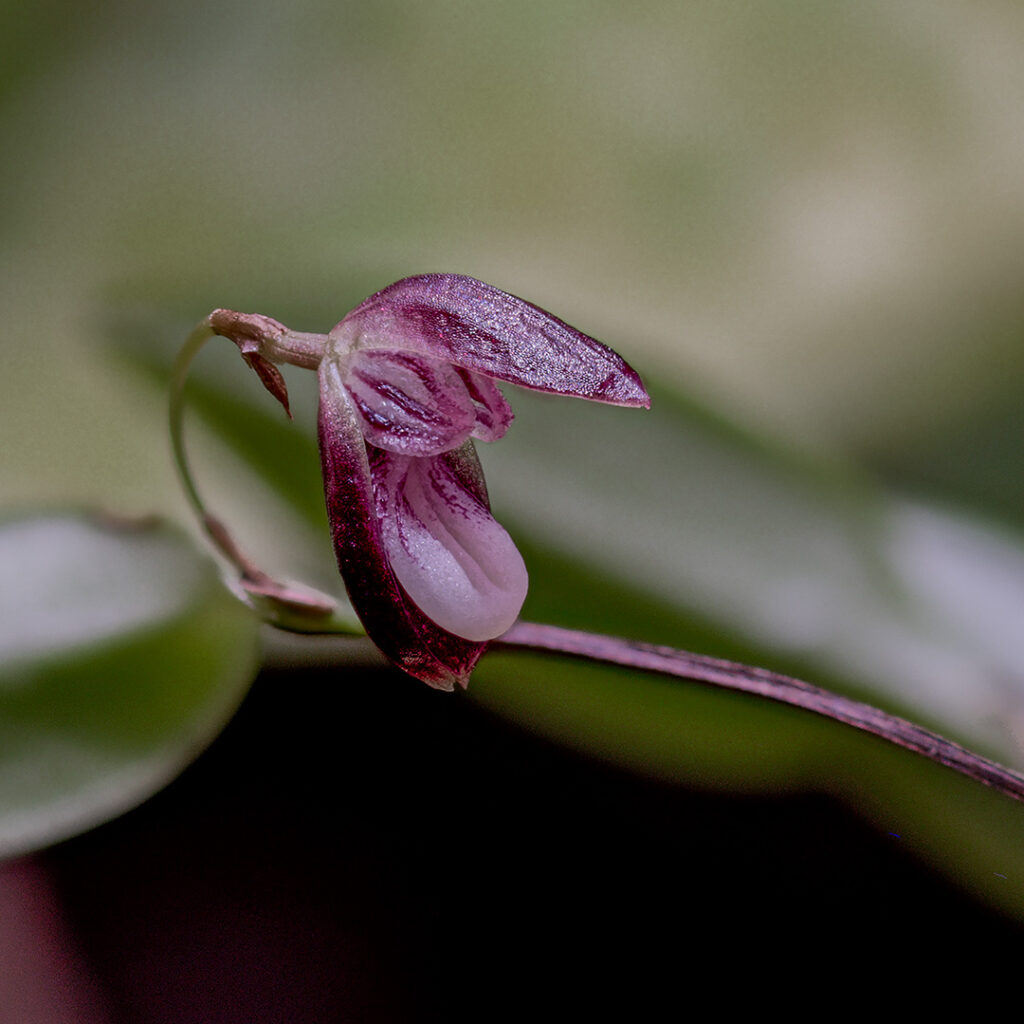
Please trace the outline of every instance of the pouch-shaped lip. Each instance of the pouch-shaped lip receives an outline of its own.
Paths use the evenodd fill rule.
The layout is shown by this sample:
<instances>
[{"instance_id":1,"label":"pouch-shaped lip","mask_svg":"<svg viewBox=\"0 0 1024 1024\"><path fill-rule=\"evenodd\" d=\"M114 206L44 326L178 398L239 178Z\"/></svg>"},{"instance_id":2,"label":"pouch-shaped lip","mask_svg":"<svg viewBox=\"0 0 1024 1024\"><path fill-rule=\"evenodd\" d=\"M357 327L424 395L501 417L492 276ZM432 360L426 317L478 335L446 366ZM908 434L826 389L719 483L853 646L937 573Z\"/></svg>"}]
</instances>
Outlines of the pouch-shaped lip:
<instances>
[{"instance_id":1,"label":"pouch-shaped lip","mask_svg":"<svg viewBox=\"0 0 1024 1024\"><path fill-rule=\"evenodd\" d=\"M389 563L402 588L424 614L447 631L470 640L487 641L501 635L514 624L527 594L528 578L523 559L511 538L490 512L471 442L462 448L430 458L418 458L370 449L370 462L381 534Z\"/></svg>"}]
</instances>

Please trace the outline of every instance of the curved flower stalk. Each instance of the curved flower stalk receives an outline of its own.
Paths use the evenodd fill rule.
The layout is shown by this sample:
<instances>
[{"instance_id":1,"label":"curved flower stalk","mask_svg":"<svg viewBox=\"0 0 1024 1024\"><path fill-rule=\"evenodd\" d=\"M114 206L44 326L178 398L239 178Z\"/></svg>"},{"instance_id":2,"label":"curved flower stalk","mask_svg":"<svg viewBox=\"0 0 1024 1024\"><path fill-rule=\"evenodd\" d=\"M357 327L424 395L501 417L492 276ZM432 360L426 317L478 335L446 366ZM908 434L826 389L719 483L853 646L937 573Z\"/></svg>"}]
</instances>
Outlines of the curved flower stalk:
<instances>
[{"instance_id":1,"label":"curved flower stalk","mask_svg":"<svg viewBox=\"0 0 1024 1024\"><path fill-rule=\"evenodd\" d=\"M514 416L496 382L617 405L649 407L650 400L637 374L612 350L533 305L476 280L458 275L435 274L406 278L368 298L325 335L294 332L269 317L217 309L201 325L194 348L213 333L233 340L266 387L288 411L287 389L277 365L287 363L317 371L319 382L318 434L328 515L339 568L354 608L369 636L396 665L431 685L445 690L463 684L490 641L507 631L517 619L527 591L527 571L515 544L493 516L473 441L495 441L504 435ZM186 470L180 439L180 402L171 410L177 450L187 489L217 547L239 568L245 590L313 616L326 610L297 589L274 583L239 554L221 524L205 513Z\"/></svg>"}]
</instances>

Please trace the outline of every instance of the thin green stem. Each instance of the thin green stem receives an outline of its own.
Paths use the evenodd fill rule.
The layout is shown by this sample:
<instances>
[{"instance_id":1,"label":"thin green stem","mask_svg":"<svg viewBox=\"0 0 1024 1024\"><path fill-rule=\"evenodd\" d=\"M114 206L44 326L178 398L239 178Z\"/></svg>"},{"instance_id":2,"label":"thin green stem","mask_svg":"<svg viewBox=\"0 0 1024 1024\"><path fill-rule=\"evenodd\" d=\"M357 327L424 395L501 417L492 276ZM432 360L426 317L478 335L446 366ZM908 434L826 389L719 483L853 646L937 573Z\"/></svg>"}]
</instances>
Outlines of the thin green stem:
<instances>
[{"instance_id":1,"label":"thin green stem","mask_svg":"<svg viewBox=\"0 0 1024 1024\"><path fill-rule=\"evenodd\" d=\"M189 466L183 435L183 419L185 399L185 384L191 364L202 347L215 333L208 320L203 320L189 336L179 353L174 364L170 381L169 414L170 435L176 468L187 497L197 517L209 533L207 511L198 491ZM217 538L211 538L220 550ZM231 555L222 551L229 560Z\"/></svg>"},{"instance_id":2,"label":"thin green stem","mask_svg":"<svg viewBox=\"0 0 1024 1024\"><path fill-rule=\"evenodd\" d=\"M188 337L177 357L171 374L169 400L169 427L175 464L187 498L210 542L236 575L232 589L268 623L291 632L352 634L362 632L354 618L345 615L334 599L311 588L296 584L278 581L259 568L242 553L224 523L209 512L199 492L189 464L184 438L185 383L192 363L203 345L218 333L208 316Z\"/></svg>"}]
</instances>

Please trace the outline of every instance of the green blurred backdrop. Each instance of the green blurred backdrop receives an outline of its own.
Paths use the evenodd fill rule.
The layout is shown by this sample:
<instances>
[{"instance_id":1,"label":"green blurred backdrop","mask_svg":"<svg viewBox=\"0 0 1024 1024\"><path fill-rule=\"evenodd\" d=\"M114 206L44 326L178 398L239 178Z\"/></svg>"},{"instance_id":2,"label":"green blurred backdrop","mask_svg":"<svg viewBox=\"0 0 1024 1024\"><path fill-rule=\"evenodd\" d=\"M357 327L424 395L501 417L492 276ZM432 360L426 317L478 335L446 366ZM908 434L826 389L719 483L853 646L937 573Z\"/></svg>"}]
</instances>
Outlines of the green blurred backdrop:
<instances>
[{"instance_id":1,"label":"green blurred backdrop","mask_svg":"<svg viewBox=\"0 0 1024 1024\"><path fill-rule=\"evenodd\" d=\"M655 381L698 392L752 424L815 446L869 453L915 470L940 459L931 442L978 429L1017 402L1024 373L1020 271L1024 255L1024 11L1017 3L754 3L471 2L82 4L4 4L2 32L4 402L3 491L6 501L87 494L118 504L163 505L169 488L158 415L105 359L99 344L111 304L140 303L195 320L214 304L253 307L310 329L327 326L364 294L408 273L437 269L469 273L534 300L618 346Z\"/></svg>"}]
</instances>

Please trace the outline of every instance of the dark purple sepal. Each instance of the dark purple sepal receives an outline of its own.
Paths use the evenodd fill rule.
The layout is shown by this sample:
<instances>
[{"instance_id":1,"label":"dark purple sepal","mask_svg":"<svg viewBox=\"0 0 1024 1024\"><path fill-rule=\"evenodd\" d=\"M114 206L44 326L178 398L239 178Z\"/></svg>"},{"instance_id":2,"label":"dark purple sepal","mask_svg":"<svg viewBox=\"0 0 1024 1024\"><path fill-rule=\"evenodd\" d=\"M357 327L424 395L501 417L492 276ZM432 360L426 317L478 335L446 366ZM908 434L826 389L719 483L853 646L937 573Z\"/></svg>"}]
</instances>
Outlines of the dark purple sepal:
<instances>
[{"instance_id":1,"label":"dark purple sepal","mask_svg":"<svg viewBox=\"0 0 1024 1024\"><path fill-rule=\"evenodd\" d=\"M618 405L650 407L650 399L636 372L611 349L532 304L470 277L447 274L428 274L402 279L365 300L331 331L331 337L367 350L380 349L414 351L490 377L536 390L579 397Z\"/></svg>"},{"instance_id":2,"label":"dark purple sepal","mask_svg":"<svg viewBox=\"0 0 1024 1024\"><path fill-rule=\"evenodd\" d=\"M369 460L358 417L342 381L337 362L325 358L320 367L320 399L318 432L327 510L338 565L353 606L369 637L391 661L408 673L436 688L450 690L457 684L465 686L474 666L487 647L487 642L469 642L442 629L424 615L403 590L388 564L376 511Z\"/></svg>"}]
</instances>

